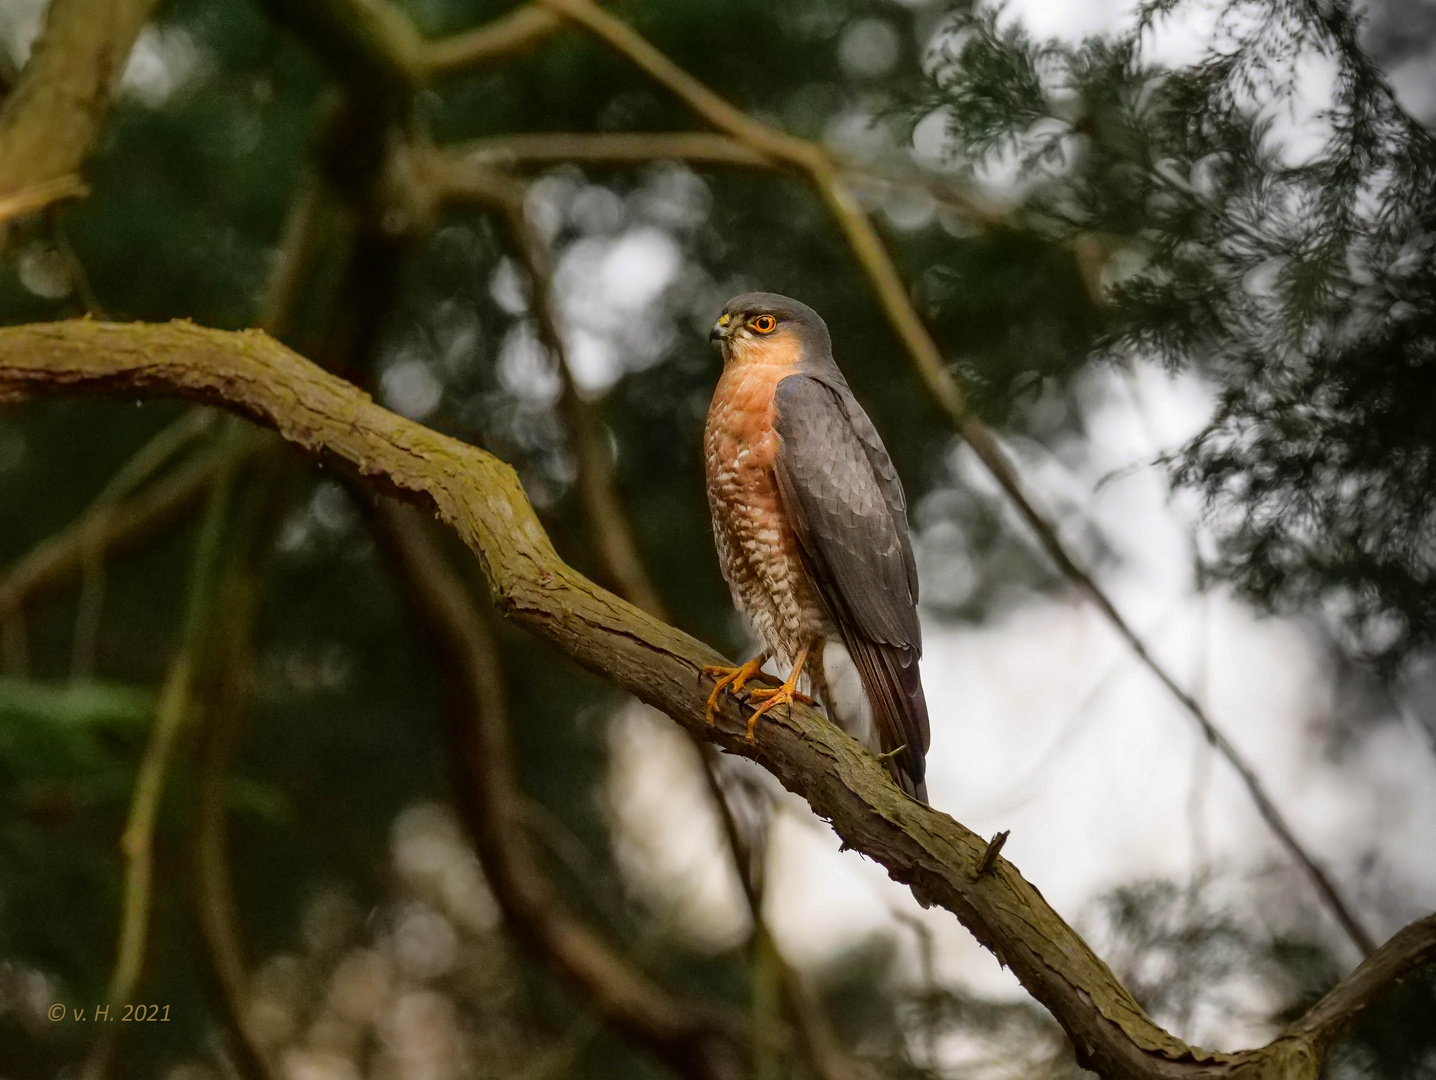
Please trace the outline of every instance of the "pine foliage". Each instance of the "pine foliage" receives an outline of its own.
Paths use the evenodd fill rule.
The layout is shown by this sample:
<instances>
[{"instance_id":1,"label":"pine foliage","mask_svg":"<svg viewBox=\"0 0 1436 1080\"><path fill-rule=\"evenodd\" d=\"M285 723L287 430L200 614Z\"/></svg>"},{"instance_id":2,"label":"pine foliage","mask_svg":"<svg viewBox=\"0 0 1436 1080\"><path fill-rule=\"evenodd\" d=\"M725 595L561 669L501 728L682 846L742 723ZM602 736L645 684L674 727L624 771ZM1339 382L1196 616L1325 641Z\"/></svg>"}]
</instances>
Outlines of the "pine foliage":
<instances>
[{"instance_id":1,"label":"pine foliage","mask_svg":"<svg viewBox=\"0 0 1436 1080\"><path fill-rule=\"evenodd\" d=\"M1389 662L1436 637L1436 417L1429 406L1436 391L1436 140L1402 108L1360 42L1361 16L1351 4L1293 0L1258 4L1236 0L1216 6L1159 0L1145 5L1126 33L1073 46L1035 41L991 9L955 11L929 66L930 83L912 115L944 108L952 159L971 171L1014 169L1045 229L1066 241L1100 241L1113 307L1100 352L1112 357L1150 357L1207 371L1219 386L1219 409L1205 430L1169 460L1175 480L1204 492L1225 545L1213 567L1266 605L1290 606L1318 599L1346 619L1362 649ZM1203 55L1185 67L1148 60L1163 35L1206 19L1212 26Z\"/></svg>"}]
</instances>

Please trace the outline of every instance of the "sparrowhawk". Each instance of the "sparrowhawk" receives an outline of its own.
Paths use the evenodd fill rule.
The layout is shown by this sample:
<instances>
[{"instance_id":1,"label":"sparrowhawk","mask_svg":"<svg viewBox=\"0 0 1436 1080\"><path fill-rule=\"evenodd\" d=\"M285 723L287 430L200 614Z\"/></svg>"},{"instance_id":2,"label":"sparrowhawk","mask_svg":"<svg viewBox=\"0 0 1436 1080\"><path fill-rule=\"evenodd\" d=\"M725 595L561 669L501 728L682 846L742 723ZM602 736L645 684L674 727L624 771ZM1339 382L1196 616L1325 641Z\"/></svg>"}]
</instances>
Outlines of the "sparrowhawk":
<instances>
[{"instance_id":1,"label":"sparrowhawk","mask_svg":"<svg viewBox=\"0 0 1436 1080\"><path fill-rule=\"evenodd\" d=\"M721 345L724 365L707 418L704 439L706 484L720 564L737 606L747 615L764 643L764 653L738 668L706 668L718 680L707 705L710 723L721 691L740 693L770 655L789 673L780 687L750 690L748 700L759 702L747 725L750 742L759 717L777 705L805 699L798 691L802 676L837 720L824 654L831 642L841 642L857 670L872 717L870 747L882 753L893 777L908 794L927 802L924 761L929 745L929 718L919 672L921 641L917 612L918 584L901 484L882 441L836 365L826 324L809 306L775 293L749 293L731 299L709 335Z\"/></svg>"}]
</instances>

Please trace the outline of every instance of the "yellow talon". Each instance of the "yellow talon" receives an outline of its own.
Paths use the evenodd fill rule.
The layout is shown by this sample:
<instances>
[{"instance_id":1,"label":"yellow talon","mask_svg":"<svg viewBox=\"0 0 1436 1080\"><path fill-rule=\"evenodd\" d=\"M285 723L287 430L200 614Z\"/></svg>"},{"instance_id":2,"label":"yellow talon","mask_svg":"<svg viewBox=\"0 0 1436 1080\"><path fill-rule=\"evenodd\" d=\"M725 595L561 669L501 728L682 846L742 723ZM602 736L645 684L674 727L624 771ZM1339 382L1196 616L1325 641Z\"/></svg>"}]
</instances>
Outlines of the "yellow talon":
<instances>
[{"instance_id":1,"label":"yellow talon","mask_svg":"<svg viewBox=\"0 0 1436 1080\"><path fill-rule=\"evenodd\" d=\"M795 701L810 705L814 704L814 700L807 695L799 693L796 688L804 667L809 651L805 646L800 652L787 679L777 688L761 688L753 691L749 696L751 700L761 700L762 702L748 719L745 741L750 744L754 743L756 726L761 716L780 704L792 705Z\"/></svg>"},{"instance_id":2,"label":"yellow talon","mask_svg":"<svg viewBox=\"0 0 1436 1080\"><path fill-rule=\"evenodd\" d=\"M731 692L735 695L741 693L746 683L761 673L762 664L767 660L767 654L760 654L738 667L722 666L704 666L701 670L701 675L712 675L716 680L716 684L706 703L705 716L707 723L711 726L716 722L715 713L719 697L725 688L731 687Z\"/></svg>"}]
</instances>

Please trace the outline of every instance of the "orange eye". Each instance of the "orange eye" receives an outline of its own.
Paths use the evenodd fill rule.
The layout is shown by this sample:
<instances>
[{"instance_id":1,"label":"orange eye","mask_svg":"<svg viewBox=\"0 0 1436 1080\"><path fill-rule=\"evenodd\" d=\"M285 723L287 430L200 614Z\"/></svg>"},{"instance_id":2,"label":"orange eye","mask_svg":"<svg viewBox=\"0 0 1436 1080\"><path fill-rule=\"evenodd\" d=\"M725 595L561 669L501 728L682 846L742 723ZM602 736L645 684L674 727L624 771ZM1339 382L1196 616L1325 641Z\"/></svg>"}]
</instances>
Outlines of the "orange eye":
<instances>
[{"instance_id":1,"label":"orange eye","mask_svg":"<svg viewBox=\"0 0 1436 1080\"><path fill-rule=\"evenodd\" d=\"M777 327L776 319L771 315L764 315L759 316L752 320L750 324L751 328L759 333L764 334L770 333Z\"/></svg>"}]
</instances>

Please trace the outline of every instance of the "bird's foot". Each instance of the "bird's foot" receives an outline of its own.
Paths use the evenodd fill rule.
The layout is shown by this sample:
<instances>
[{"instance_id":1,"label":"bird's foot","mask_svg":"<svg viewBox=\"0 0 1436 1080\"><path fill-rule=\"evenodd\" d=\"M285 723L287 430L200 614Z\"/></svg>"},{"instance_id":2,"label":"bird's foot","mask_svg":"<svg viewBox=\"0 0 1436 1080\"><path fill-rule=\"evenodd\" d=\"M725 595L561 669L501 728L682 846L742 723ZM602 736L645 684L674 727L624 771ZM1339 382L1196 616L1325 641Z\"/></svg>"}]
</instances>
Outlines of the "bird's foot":
<instances>
[{"instance_id":1,"label":"bird's foot","mask_svg":"<svg viewBox=\"0 0 1436 1080\"><path fill-rule=\"evenodd\" d=\"M746 683L762 674L761 669L767 658L766 654L759 655L737 667L725 666L704 666L699 674L716 678L716 684L706 703L705 718L710 727L715 723L715 714L719 697L726 687L736 696L741 693Z\"/></svg>"},{"instance_id":2,"label":"bird's foot","mask_svg":"<svg viewBox=\"0 0 1436 1080\"><path fill-rule=\"evenodd\" d=\"M747 721L746 742L751 745L755 740L755 732L759 719L766 713L781 704L791 705L796 702L808 705L816 704L813 698L796 690L796 677L798 672L795 670L794 676L777 688L762 688L752 691L749 696L750 701L762 701Z\"/></svg>"}]
</instances>

